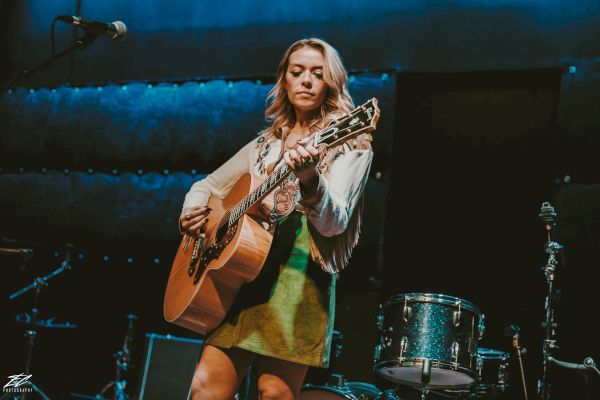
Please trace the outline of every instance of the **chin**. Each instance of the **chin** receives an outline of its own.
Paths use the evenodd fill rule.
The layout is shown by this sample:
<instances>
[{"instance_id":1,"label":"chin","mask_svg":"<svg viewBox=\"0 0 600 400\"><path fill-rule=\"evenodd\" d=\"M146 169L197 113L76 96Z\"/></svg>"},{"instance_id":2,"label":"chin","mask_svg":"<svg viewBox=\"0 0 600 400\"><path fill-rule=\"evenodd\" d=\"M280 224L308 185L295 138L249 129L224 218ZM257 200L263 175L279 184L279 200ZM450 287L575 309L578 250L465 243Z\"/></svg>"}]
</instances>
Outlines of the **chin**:
<instances>
[{"instance_id":1,"label":"chin","mask_svg":"<svg viewBox=\"0 0 600 400\"><path fill-rule=\"evenodd\" d=\"M304 101L299 101L301 102L296 102L294 105L295 108L304 112L310 112L320 108L321 104L322 103L317 103L312 101L308 102Z\"/></svg>"}]
</instances>

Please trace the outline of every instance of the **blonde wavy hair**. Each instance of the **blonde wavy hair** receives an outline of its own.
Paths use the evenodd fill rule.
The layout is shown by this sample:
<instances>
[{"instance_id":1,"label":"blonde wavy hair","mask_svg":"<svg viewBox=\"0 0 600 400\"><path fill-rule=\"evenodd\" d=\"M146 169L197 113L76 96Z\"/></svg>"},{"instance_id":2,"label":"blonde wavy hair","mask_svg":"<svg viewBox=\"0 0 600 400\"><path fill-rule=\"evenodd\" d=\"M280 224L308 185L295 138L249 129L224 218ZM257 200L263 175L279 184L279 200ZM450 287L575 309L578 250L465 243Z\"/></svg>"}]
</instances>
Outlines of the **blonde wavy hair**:
<instances>
[{"instance_id":1,"label":"blonde wavy hair","mask_svg":"<svg viewBox=\"0 0 600 400\"><path fill-rule=\"evenodd\" d=\"M290 55L296 50L306 47L310 47L320 51L324 56L323 78L327 86L327 95L321 106L320 113L316 113L315 119L308 125L311 131L321 129L338 116L348 113L354 109L354 105L347 88L348 77L340 57L336 49L323 40L316 38L309 38L300 40L292 44L285 52L278 66L276 83L267 96L266 103L265 118L271 125L259 134L272 135L282 140L282 128L292 128L296 122L295 110L288 98L285 84Z\"/></svg>"}]
</instances>

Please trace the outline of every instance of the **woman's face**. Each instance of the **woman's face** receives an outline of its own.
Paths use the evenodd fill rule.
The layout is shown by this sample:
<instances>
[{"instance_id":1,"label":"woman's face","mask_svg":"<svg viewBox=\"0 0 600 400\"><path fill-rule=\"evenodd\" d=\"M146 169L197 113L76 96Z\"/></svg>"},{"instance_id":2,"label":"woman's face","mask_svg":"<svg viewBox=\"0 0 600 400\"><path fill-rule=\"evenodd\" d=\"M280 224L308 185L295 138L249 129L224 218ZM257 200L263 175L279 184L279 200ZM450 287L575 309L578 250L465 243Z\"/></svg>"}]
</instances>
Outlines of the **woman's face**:
<instances>
[{"instance_id":1,"label":"woman's face","mask_svg":"<svg viewBox=\"0 0 600 400\"><path fill-rule=\"evenodd\" d=\"M288 60L288 66L285 77L286 82L285 86L289 100L295 108L297 113L303 114L314 110L320 108L326 97L328 88L323 78L324 58L322 53L317 49L310 47L302 47L291 53Z\"/></svg>"}]
</instances>

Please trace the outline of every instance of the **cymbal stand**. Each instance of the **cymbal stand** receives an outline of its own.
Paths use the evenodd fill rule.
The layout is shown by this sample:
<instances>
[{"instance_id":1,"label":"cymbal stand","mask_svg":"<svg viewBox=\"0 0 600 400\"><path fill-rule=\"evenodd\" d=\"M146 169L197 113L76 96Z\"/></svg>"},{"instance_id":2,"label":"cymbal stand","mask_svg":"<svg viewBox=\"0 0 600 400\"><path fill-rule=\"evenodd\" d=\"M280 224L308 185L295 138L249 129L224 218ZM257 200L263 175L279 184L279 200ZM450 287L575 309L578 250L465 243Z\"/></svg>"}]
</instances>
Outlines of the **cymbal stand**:
<instances>
[{"instance_id":1,"label":"cymbal stand","mask_svg":"<svg viewBox=\"0 0 600 400\"><path fill-rule=\"evenodd\" d=\"M548 260L546 264L542 269L545 275L547 283L547 294L545 304L546 315L545 322L542 324L545 330L545 338L543 346L543 372L542 377L538 382L538 393L541 400L550 400L550 386L548 376L548 371L551 364L567 369L575 370L587 373L593 371L600 375L600 371L596 366L594 360L590 357L586 357L582 364L578 364L561 361L553 357L553 350L559 347L557 343L555 330L558 325L555 321L553 305L553 298L554 291L553 284L555 276L555 271L558 264L557 256L564 247L558 243L553 241L552 233L553 229L556 225L556 219L557 215L553 207L546 201L542 205L539 216L543 220L547 235L547 242L545 246L545 251L548 255Z\"/></svg>"},{"instance_id":2,"label":"cymbal stand","mask_svg":"<svg viewBox=\"0 0 600 400\"><path fill-rule=\"evenodd\" d=\"M548 358L552 356L554 349L558 348L555 330L558 324L554 321L554 306L553 301L555 272L558 265L557 254L564 248L558 243L553 241L553 230L556 225L556 219L557 215L554 209L549 202L544 202L541 207L539 216L542 220L546 231L547 239L545 247L545 251L548 256L546 264L543 268L547 286L547 292L545 300L545 320L542 325L545 330L545 338L543 344L543 370L541 379L538 382L538 393L541 400L550 400L548 375L549 363Z\"/></svg>"},{"instance_id":3,"label":"cymbal stand","mask_svg":"<svg viewBox=\"0 0 600 400\"><path fill-rule=\"evenodd\" d=\"M133 321L138 318L136 315L131 314L127 315L128 321L128 325L122 349L114 354L116 361L115 379L107 384L100 392L97 397L104 398L104 395L111 387L113 391L113 400L129 400L130 396L125 391L127 382L124 376L130 366L131 358L131 353L130 349L134 331L133 326Z\"/></svg>"},{"instance_id":4,"label":"cymbal stand","mask_svg":"<svg viewBox=\"0 0 600 400\"><path fill-rule=\"evenodd\" d=\"M26 293L31 290L35 290L33 306L31 310L31 317L28 328L24 335L27 340L28 349L24 375L30 375L32 354L37 334L36 328L39 315L39 307L38 309L39 296L43 288L48 285L49 280L59 275L63 272L72 268L70 263L71 257L71 252L75 246L67 243L67 249L65 257L59 268L48 274L42 277L36 277L33 282L29 285L10 295L8 299L13 300ZM31 392L35 392L45 400L49 400L49 398L33 381L29 380L24 384L32 388ZM0 399L0 400L10 398L12 393L7 392ZM20 399L25 400L28 392L20 392Z\"/></svg>"}]
</instances>

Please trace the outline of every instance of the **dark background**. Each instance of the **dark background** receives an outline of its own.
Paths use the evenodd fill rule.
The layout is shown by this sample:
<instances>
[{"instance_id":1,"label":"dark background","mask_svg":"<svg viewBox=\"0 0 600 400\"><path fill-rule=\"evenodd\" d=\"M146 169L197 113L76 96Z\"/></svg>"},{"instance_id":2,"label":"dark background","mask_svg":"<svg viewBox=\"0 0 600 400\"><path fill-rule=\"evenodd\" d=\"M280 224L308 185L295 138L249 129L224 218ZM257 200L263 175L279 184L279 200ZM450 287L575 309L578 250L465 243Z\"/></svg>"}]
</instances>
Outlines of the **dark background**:
<instances>
[{"instance_id":1,"label":"dark background","mask_svg":"<svg viewBox=\"0 0 600 400\"><path fill-rule=\"evenodd\" d=\"M381 100L383 115L375 141L376 158L369 182L365 232L351 266L340 277L336 325L344 335L344 351L335 368L351 379L386 385L372 376L372 353L377 337L375 322L378 304L394 293L413 292L445 293L472 301L486 313L487 332L480 346L511 352L510 339L503 336L504 327L514 322L522 328L522 341L528 349L525 366L531 398L540 375L544 292L544 231L537 217L542 201L553 201L559 213L558 239L567 247L558 273L561 296L558 312L559 358L579 363L587 355L600 359L597 331L593 327L598 311L596 269L600 230L600 171L597 159L600 125L600 5L594 1L405 1L343 1L264 4L257 1L236 2L4 1L0 5L0 81L8 81L19 68L33 66L50 55L50 25L55 14L76 14L102 21L124 20L130 32L121 44L100 37L92 47L17 85L21 88L0 96L0 230L3 246L33 247L35 255L22 273L19 259L2 255L2 297L59 265L67 241L75 244L74 270L56 279L42 294L42 314L78 323L77 331L43 330L36 344L33 367L34 381L56 397L65 399L69 392L95 393L113 377L112 353L121 346L128 312L140 315L134 342L134 362L140 362L145 332L194 337L192 333L162 321L162 295L178 236L174 227L184 193L191 183L219 165L263 127L262 106L280 56L290 43L302 37L321 36L340 51L355 81L349 87L358 102L375 95ZM15 302L2 301L2 375L22 372L24 361L23 326L13 322L14 314L29 308L29 295ZM583 379L575 372L553 370L554 399L585 399ZM70 26L56 25L57 48L65 48L76 34ZM511 365L511 399L522 395L515 361ZM599 377L590 376L590 399L598 396ZM136 368L129 374L131 394L137 378Z\"/></svg>"}]
</instances>

